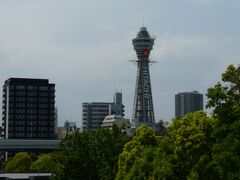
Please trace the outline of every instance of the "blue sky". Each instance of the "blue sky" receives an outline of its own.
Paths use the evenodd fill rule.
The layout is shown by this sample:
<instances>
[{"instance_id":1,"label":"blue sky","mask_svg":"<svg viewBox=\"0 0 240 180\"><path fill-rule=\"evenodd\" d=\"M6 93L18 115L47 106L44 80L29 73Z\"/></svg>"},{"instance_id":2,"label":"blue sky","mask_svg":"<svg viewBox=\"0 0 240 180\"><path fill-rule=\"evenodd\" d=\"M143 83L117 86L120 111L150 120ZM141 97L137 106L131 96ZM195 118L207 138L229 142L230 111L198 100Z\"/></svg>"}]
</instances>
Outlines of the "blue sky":
<instances>
[{"instance_id":1,"label":"blue sky","mask_svg":"<svg viewBox=\"0 0 240 180\"><path fill-rule=\"evenodd\" d=\"M240 26L239 22L240 12L240 1L235 0L130 0L115 1L111 0L91 0L87 1L79 0L20 0L14 0L8 1L0 0L0 81L3 85L5 80L11 77L46 78L56 85L56 103L59 114L59 124L63 124L65 120L81 121L81 102L104 101L112 101L114 91L119 90L123 91L123 99L126 109L126 118L131 118L136 74L136 67L127 60L136 59L131 42L142 25L142 18L149 32L157 38L150 58L159 62L151 67L151 77L156 121L162 119L170 121L174 116L174 95L179 92L197 90L205 94L208 88L214 85L220 78L222 73L229 64L240 65Z\"/></svg>"}]
</instances>

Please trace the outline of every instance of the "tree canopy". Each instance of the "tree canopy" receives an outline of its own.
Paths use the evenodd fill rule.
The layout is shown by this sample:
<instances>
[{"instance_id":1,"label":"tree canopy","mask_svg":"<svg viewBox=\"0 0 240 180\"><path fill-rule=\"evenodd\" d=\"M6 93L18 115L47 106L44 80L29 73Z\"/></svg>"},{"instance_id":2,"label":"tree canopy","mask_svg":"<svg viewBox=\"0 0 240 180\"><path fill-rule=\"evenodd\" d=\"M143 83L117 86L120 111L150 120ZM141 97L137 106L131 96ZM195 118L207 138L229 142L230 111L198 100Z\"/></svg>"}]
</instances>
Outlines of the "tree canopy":
<instances>
[{"instance_id":1,"label":"tree canopy","mask_svg":"<svg viewBox=\"0 0 240 180\"><path fill-rule=\"evenodd\" d=\"M230 65L227 69L222 75L222 83L218 82L214 87L208 89L207 95L209 100L206 107L213 108L213 115L217 120L217 124L212 134L215 139L212 150L212 159L208 166L209 170L214 174L214 176L220 179L240 179L240 160L239 162L240 156L239 152L240 144L240 66L236 67Z\"/></svg>"},{"instance_id":2,"label":"tree canopy","mask_svg":"<svg viewBox=\"0 0 240 180\"><path fill-rule=\"evenodd\" d=\"M180 119L175 119L168 128L169 135L163 138L157 137L152 129L144 125L140 126L136 131L136 133L132 140L125 145L123 151L119 157L119 162L118 173L115 179L186 179L186 177L190 177L193 172L198 175L202 175L203 174L199 168L203 158L208 155L209 151L211 151L211 134L216 122L213 118L209 118L204 112L200 111L199 112L191 113Z\"/></svg>"},{"instance_id":3,"label":"tree canopy","mask_svg":"<svg viewBox=\"0 0 240 180\"><path fill-rule=\"evenodd\" d=\"M131 141L125 144L123 151L120 155L119 157L118 168L118 173L116 177L116 179L124 179L128 177L129 175L131 178L130 172L132 168L133 167L138 166L134 164L139 164L139 161L143 160L142 159L142 153L144 149L149 147L156 146L158 142L153 130L145 125L141 125L140 127L136 129L135 135ZM142 170L142 174L141 177L146 176Z\"/></svg>"},{"instance_id":4,"label":"tree canopy","mask_svg":"<svg viewBox=\"0 0 240 180\"><path fill-rule=\"evenodd\" d=\"M182 119L176 118L169 127L170 136L169 137L173 145L174 149L173 156L174 154L174 163L175 165L174 170L175 176L183 179L191 176L192 173L196 174L200 177L206 176L203 169L200 168L202 163L203 159L211 156L212 141L211 134L216 124L216 120L212 118L207 117L206 113L201 111L197 111L199 112L190 113L186 115Z\"/></svg>"},{"instance_id":5,"label":"tree canopy","mask_svg":"<svg viewBox=\"0 0 240 180\"><path fill-rule=\"evenodd\" d=\"M49 154L44 154L39 156L37 160L32 163L30 168L32 171L41 172L53 172L54 170L57 166L56 158L54 153L47 153Z\"/></svg>"},{"instance_id":6,"label":"tree canopy","mask_svg":"<svg viewBox=\"0 0 240 180\"><path fill-rule=\"evenodd\" d=\"M20 152L16 154L13 158L8 161L4 169L7 172L28 172L30 169L31 164L33 160L32 159L30 155L28 153L24 152Z\"/></svg>"},{"instance_id":7,"label":"tree canopy","mask_svg":"<svg viewBox=\"0 0 240 180\"><path fill-rule=\"evenodd\" d=\"M71 135L69 135L62 141L60 146L61 150L57 154L57 161L59 165L55 172L55 179L113 179L117 172L117 168L118 156L122 151L124 144L129 140L125 133L120 130L117 126L114 126L112 130L104 129L99 129L91 131L85 132L76 132Z\"/></svg>"}]
</instances>

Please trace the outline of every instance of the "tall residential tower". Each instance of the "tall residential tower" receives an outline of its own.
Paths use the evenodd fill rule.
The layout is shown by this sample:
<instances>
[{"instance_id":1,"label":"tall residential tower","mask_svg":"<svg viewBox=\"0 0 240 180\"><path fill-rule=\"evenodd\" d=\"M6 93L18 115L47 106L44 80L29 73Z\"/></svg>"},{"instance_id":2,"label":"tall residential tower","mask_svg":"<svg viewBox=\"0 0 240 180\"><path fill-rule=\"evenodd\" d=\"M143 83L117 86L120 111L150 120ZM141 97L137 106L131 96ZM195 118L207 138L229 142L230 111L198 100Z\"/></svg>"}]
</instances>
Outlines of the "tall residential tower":
<instances>
[{"instance_id":1,"label":"tall residential tower","mask_svg":"<svg viewBox=\"0 0 240 180\"><path fill-rule=\"evenodd\" d=\"M55 84L50 84L47 79L37 79L15 78L11 78L6 80L3 86L3 104L2 121L3 133L2 135L4 139L55 139L55 128L56 124L55 120Z\"/></svg>"},{"instance_id":2,"label":"tall residential tower","mask_svg":"<svg viewBox=\"0 0 240 180\"><path fill-rule=\"evenodd\" d=\"M175 95L175 116L180 118L184 116L184 115L188 113L193 112L200 110L203 110L203 95L196 91L191 91L193 92L182 92Z\"/></svg>"},{"instance_id":3,"label":"tall residential tower","mask_svg":"<svg viewBox=\"0 0 240 180\"><path fill-rule=\"evenodd\" d=\"M136 52L138 60L136 61L137 63L137 76L135 90L134 103L133 110L132 125L133 127L137 127L141 124L146 124L151 127L154 126L155 122L153 104L152 95L151 84L150 79L149 64L151 61L149 60L149 56L153 46L154 42L155 39L151 37L150 36L146 28L147 27L141 27L139 33L138 31L137 37L132 40L134 48Z\"/></svg>"}]
</instances>

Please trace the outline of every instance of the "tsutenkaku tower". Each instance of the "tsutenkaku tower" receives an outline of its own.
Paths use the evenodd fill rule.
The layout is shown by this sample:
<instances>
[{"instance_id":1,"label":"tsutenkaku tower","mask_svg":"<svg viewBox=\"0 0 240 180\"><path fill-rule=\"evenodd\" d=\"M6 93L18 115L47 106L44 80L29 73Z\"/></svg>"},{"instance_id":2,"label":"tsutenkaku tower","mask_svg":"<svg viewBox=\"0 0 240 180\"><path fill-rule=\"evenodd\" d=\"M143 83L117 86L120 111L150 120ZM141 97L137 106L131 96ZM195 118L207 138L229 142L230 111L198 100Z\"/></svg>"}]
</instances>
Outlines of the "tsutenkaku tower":
<instances>
[{"instance_id":1,"label":"tsutenkaku tower","mask_svg":"<svg viewBox=\"0 0 240 180\"><path fill-rule=\"evenodd\" d=\"M141 27L139 33L138 31L137 37L132 40L134 48L136 52L138 60L136 61L137 65L137 76L135 90L134 101L133 110L132 125L133 127L137 127L141 124L146 124L149 126L153 127L155 124L154 112L152 96L151 84L150 77L149 64L151 61L149 60L149 56L153 46L154 42L155 39L151 37L150 36L146 28L147 27Z\"/></svg>"}]
</instances>

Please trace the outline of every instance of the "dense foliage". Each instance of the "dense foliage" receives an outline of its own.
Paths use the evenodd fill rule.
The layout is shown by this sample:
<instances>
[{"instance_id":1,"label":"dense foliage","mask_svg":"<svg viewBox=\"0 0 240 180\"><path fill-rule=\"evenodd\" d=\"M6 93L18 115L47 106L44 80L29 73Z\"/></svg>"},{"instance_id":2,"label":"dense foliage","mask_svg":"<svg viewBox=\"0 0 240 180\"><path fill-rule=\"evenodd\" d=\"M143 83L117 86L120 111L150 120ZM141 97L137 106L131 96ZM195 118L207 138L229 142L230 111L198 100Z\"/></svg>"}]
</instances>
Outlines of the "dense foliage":
<instances>
[{"instance_id":1,"label":"dense foliage","mask_svg":"<svg viewBox=\"0 0 240 180\"><path fill-rule=\"evenodd\" d=\"M119 170L116 179L186 179L186 178L199 170L198 165L200 164L203 157L211 148L211 133L215 125L215 120L211 118L208 118L204 112L198 111L200 112L191 113L180 119L175 119L168 129L170 136L166 136L162 139L158 138L151 129L144 125L138 128L134 137L131 141L126 144L122 153L119 158Z\"/></svg>"},{"instance_id":2,"label":"dense foliage","mask_svg":"<svg viewBox=\"0 0 240 180\"><path fill-rule=\"evenodd\" d=\"M30 169L35 172L35 171L38 172L53 172L55 168L56 166L57 168L57 158L55 154L54 153L50 153L48 154L40 155L37 160L32 163Z\"/></svg>"},{"instance_id":3,"label":"dense foliage","mask_svg":"<svg viewBox=\"0 0 240 180\"><path fill-rule=\"evenodd\" d=\"M6 163L4 170L7 172L27 172L31 169L30 168L32 162L32 158L28 153L24 152L19 152L21 153L18 153Z\"/></svg>"},{"instance_id":4,"label":"dense foliage","mask_svg":"<svg viewBox=\"0 0 240 180\"><path fill-rule=\"evenodd\" d=\"M209 89L207 95L209 99L207 106L213 108L213 115L217 120L217 125L212 134L215 139L212 150L212 157L210 162L207 167L211 173L215 178L224 179L240 179L240 155L239 151L240 147L240 65L237 68L230 64L225 73L222 74L222 79L223 83L218 82L214 87Z\"/></svg>"},{"instance_id":5,"label":"dense foliage","mask_svg":"<svg viewBox=\"0 0 240 180\"><path fill-rule=\"evenodd\" d=\"M117 167L118 157L122 150L124 145L128 140L127 135L120 129L115 125L112 130L104 129L99 129L92 131L79 133L77 132L73 134L66 137L62 142L60 146L61 150L57 153L57 161L59 165L55 172L55 179L107 179L113 179L117 171Z\"/></svg>"},{"instance_id":6,"label":"dense foliage","mask_svg":"<svg viewBox=\"0 0 240 180\"><path fill-rule=\"evenodd\" d=\"M207 94L208 100L207 107L213 109L213 113L209 118L204 112L200 111L188 114L182 118L176 118L168 125L161 120L157 125L157 131L143 125L136 129L134 136L130 139L123 131L114 126L112 130L102 129L86 132L77 132L69 135L60 143L60 150L50 154L42 155L35 161L26 153L19 153L4 164L5 171L21 172L26 171L48 171L53 173L53 178L58 180L65 179L70 179L74 180L83 179L113 179L120 180L124 179L135 180L149 179L180 180L184 179L193 180L203 180L207 179L211 180L240 179L240 155L239 151L240 147L240 67L235 67L231 64L222 76L222 83L218 82L215 86L209 89Z\"/></svg>"}]
</instances>

